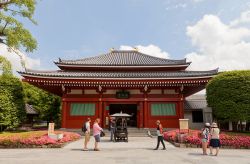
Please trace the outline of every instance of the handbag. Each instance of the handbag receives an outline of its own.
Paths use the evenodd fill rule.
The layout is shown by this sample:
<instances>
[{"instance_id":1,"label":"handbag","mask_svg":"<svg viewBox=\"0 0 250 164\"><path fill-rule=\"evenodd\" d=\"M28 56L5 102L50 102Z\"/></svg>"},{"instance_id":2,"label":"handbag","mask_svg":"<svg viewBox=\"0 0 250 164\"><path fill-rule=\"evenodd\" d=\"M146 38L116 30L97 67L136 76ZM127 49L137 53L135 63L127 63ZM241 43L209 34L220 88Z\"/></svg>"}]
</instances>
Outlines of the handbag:
<instances>
[{"instance_id":1,"label":"handbag","mask_svg":"<svg viewBox=\"0 0 250 164\"><path fill-rule=\"evenodd\" d=\"M101 130L100 137L104 137L105 135L106 134L102 131Z\"/></svg>"}]
</instances>

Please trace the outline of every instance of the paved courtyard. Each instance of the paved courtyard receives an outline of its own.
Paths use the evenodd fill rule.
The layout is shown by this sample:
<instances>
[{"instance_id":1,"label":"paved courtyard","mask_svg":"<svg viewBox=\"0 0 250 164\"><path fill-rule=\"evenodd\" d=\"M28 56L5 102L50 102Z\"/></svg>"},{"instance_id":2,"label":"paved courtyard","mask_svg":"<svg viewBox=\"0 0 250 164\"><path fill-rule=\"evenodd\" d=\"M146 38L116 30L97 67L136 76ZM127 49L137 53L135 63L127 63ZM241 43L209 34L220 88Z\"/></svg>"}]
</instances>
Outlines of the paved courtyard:
<instances>
[{"instance_id":1,"label":"paved courtyard","mask_svg":"<svg viewBox=\"0 0 250 164\"><path fill-rule=\"evenodd\" d=\"M108 138L104 138L100 146L101 150L100 152L96 152L92 150L87 152L81 151L82 147L83 139L69 144L61 149L0 149L0 164L79 164L88 164L92 163L105 164L122 164L120 163L129 164L156 164L160 163L177 164L197 164L201 163L222 164L250 164L250 150L221 150L221 151L218 157L212 156L205 156L201 155L201 150L196 148L176 148L170 144L166 142L167 150L160 150L156 151L152 150L156 144L156 138L140 137L130 137L128 143L121 142L117 143L109 142ZM88 148L93 148L94 141L92 137Z\"/></svg>"}]
</instances>

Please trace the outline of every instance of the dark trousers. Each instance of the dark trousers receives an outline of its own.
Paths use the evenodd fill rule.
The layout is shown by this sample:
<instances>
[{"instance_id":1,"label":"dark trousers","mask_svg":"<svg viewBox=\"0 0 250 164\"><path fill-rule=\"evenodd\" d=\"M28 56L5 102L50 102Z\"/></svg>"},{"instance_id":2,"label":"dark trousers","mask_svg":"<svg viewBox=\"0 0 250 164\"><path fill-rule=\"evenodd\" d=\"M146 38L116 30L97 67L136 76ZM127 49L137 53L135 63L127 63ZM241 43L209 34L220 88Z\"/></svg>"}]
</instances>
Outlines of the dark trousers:
<instances>
[{"instance_id":1,"label":"dark trousers","mask_svg":"<svg viewBox=\"0 0 250 164\"><path fill-rule=\"evenodd\" d=\"M158 136L157 139L157 147L156 147L158 150L160 142L162 143L163 148L165 148L165 145L163 140L163 136Z\"/></svg>"}]
</instances>

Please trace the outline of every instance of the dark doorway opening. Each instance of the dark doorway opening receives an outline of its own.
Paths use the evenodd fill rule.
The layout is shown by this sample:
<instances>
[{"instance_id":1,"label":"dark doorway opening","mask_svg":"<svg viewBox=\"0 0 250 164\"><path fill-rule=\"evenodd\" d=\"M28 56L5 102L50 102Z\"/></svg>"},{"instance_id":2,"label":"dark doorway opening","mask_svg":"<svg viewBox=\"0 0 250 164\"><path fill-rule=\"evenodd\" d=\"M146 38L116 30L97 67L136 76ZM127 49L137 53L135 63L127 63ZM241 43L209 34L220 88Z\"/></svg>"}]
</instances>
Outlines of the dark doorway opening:
<instances>
[{"instance_id":1,"label":"dark doorway opening","mask_svg":"<svg viewBox=\"0 0 250 164\"><path fill-rule=\"evenodd\" d=\"M123 112L121 113L126 113L132 116L133 117L128 118L127 125L131 127L136 127L137 125L137 104L110 104L109 107L109 114L111 115L113 114Z\"/></svg>"}]
</instances>

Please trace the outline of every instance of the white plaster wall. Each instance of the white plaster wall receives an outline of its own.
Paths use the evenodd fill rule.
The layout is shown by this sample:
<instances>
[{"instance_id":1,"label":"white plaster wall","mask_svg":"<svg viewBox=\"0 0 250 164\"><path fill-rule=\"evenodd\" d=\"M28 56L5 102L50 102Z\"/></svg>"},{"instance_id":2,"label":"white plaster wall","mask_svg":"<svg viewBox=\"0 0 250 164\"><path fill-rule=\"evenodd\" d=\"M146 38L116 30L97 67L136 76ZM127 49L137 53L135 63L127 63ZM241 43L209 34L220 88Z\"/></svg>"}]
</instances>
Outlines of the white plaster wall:
<instances>
[{"instance_id":1,"label":"white plaster wall","mask_svg":"<svg viewBox=\"0 0 250 164\"><path fill-rule=\"evenodd\" d=\"M97 94L96 90L86 90L88 89L84 90L84 94Z\"/></svg>"},{"instance_id":2,"label":"white plaster wall","mask_svg":"<svg viewBox=\"0 0 250 164\"><path fill-rule=\"evenodd\" d=\"M78 89L71 89L71 91L67 94L82 94L82 90Z\"/></svg>"}]
</instances>

